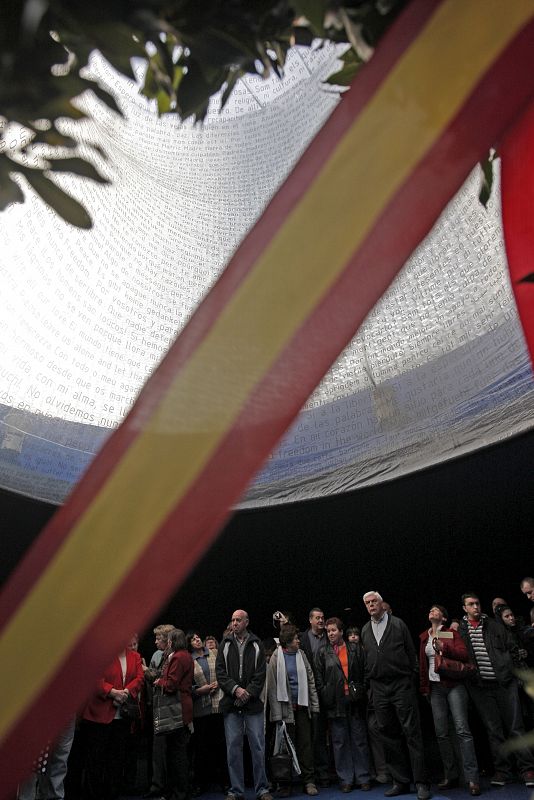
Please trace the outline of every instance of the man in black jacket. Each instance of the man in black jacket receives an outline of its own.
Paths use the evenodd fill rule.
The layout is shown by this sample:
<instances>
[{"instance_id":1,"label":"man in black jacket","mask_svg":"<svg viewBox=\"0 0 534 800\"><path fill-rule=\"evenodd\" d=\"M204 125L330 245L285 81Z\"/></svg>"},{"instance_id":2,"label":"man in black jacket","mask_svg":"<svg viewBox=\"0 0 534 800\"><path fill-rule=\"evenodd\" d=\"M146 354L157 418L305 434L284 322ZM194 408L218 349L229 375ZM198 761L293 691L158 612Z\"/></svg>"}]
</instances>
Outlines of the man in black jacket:
<instances>
[{"instance_id":1,"label":"man in black jacket","mask_svg":"<svg viewBox=\"0 0 534 800\"><path fill-rule=\"evenodd\" d=\"M265 744L263 703L260 697L265 681L266 673L266 660L262 643L248 628L249 621L248 614L242 610L237 610L232 615L231 626L232 632L224 638L219 647L216 662L216 675L218 683L224 694L220 704L224 719L230 787L226 800L241 800L244 796L243 736L246 732L252 758L255 791L258 800L272 800L265 771Z\"/></svg>"},{"instance_id":2,"label":"man in black jacket","mask_svg":"<svg viewBox=\"0 0 534 800\"><path fill-rule=\"evenodd\" d=\"M504 626L482 614L480 600L475 593L466 593L461 597L465 615L460 625L460 631L471 657L477 668L477 680L468 684L469 694L486 729L494 763L495 773L491 780L492 785L503 786L512 779L510 758L502 753L502 746L507 739L524 735L517 680L513 670L520 665L519 647ZM526 786L534 788L534 758L527 747L514 750L517 767Z\"/></svg>"},{"instance_id":3,"label":"man in black jacket","mask_svg":"<svg viewBox=\"0 0 534 800\"><path fill-rule=\"evenodd\" d=\"M405 623L398 618L385 612L382 605L383 599L377 591L365 593L363 599L371 618L362 631L361 638L366 654L366 680L370 688L380 734L382 738L388 769L394 780L392 787L384 793L386 797L393 797L410 791L410 770L405 760L400 733L404 735L409 755L418 800L429 800L430 794L424 759L424 752L418 707L418 698L415 684L418 673L415 647Z\"/></svg>"}]
</instances>

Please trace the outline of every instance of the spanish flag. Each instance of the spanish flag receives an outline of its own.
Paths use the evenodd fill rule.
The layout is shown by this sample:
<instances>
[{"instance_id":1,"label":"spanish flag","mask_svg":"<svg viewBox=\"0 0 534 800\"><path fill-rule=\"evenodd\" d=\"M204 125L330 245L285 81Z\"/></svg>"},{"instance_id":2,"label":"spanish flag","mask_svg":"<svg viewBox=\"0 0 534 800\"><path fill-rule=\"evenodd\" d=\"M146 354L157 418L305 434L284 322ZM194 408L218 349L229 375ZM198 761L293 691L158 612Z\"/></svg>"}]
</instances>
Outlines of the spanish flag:
<instances>
[{"instance_id":1,"label":"spanish flag","mask_svg":"<svg viewBox=\"0 0 534 800\"><path fill-rule=\"evenodd\" d=\"M88 695L100 673L123 646L131 630L142 628L183 580L215 538L227 515L297 412L477 162L517 120L534 96L534 0L413 0L403 12L240 247L144 389L126 420L108 441L63 508L54 517L5 587L0 604L0 798L7 798L47 738L55 735Z\"/></svg>"}]
</instances>

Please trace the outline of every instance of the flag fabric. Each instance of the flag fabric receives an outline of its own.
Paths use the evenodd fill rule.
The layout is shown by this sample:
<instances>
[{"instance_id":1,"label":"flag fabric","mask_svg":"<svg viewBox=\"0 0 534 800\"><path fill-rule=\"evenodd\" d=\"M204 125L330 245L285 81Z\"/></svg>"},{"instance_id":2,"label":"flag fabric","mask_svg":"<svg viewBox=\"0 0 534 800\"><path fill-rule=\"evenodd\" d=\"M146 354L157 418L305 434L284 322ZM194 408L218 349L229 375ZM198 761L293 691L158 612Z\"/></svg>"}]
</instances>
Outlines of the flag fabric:
<instances>
[{"instance_id":1,"label":"flag fabric","mask_svg":"<svg viewBox=\"0 0 534 800\"><path fill-rule=\"evenodd\" d=\"M108 441L63 508L59 510L8 582L0 602L0 773L4 777L0 797L6 799L48 737L55 735L82 703L102 671L135 630L143 627L185 578L214 539L231 508L312 391L477 162L504 132L534 95L534 8L530 0L488 0L483 4L454 0L413 0L384 37L378 49L233 256L226 269L142 391L127 419Z\"/></svg>"},{"instance_id":2,"label":"flag fabric","mask_svg":"<svg viewBox=\"0 0 534 800\"><path fill-rule=\"evenodd\" d=\"M522 116L506 135L499 149L502 159L502 180L501 189L503 226L507 257L511 281L519 314L532 362L534 363L534 103L531 103Z\"/></svg>"}]
</instances>

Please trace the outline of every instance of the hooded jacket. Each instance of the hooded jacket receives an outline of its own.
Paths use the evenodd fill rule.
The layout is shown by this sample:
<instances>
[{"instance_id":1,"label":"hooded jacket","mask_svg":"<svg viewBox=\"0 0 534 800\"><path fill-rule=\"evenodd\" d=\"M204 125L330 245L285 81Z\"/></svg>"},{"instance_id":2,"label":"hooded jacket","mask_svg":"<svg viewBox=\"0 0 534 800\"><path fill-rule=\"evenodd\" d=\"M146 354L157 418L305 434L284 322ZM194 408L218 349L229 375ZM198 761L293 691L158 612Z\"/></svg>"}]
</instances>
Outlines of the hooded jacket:
<instances>
[{"instance_id":1,"label":"hooded jacket","mask_svg":"<svg viewBox=\"0 0 534 800\"><path fill-rule=\"evenodd\" d=\"M257 636L249 631L243 655L243 672L240 680L239 673L240 664L239 651L234 635L230 634L224 638L219 647L216 662L216 675L218 683L224 694L220 702L220 708L223 713L244 713L251 714L263 712L263 703L260 697L266 678L266 662L264 649L262 643ZM244 706L235 706L235 690L238 686L244 688L252 696Z\"/></svg>"}]
</instances>

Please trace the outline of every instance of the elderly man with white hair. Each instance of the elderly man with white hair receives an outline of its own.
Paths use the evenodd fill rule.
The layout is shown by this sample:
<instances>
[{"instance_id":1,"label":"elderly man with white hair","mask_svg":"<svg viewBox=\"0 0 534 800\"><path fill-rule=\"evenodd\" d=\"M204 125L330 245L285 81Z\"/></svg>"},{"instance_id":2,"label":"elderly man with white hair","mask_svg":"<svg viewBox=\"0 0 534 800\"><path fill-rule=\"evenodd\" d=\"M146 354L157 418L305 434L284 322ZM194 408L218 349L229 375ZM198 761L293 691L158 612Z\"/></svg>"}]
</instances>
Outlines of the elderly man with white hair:
<instances>
[{"instance_id":1,"label":"elderly man with white hair","mask_svg":"<svg viewBox=\"0 0 534 800\"><path fill-rule=\"evenodd\" d=\"M387 798L410 792L411 775L409 767L404 756L401 734L404 736L409 755L418 800L429 800L430 794L426 770L415 682L418 672L416 651L407 627L402 620L385 612L381 595L375 591L369 591L362 597L371 619L363 628L361 637L366 653L366 678L371 690L373 706L376 714L380 734L382 738L388 769L393 778L393 785L384 793Z\"/></svg>"}]
</instances>

